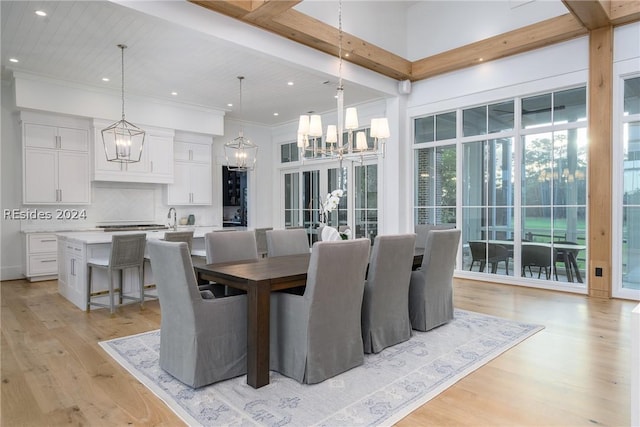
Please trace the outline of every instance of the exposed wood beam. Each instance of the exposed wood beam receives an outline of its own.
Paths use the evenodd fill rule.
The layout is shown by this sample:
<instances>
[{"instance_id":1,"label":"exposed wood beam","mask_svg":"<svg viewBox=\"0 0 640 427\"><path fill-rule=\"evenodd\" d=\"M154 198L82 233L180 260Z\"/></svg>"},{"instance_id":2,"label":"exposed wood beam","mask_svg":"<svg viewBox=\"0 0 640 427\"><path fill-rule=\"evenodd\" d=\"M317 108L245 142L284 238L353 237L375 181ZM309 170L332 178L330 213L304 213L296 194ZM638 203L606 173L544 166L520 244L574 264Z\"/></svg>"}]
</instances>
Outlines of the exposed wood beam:
<instances>
[{"instance_id":1,"label":"exposed wood beam","mask_svg":"<svg viewBox=\"0 0 640 427\"><path fill-rule=\"evenodd\" d=\"M610 15L611 23L615 26L622 25L638 21L640 20L640 1L634 0L635 1L627 0L612 0L610 3Z\"/></svg>"},{"instance_id":2,"label":"exposed wood beam","mask_svg":"<svg viewBox=\"0 0 640 427\"><path fill-rule=\"evenodd\" d=\"M428 57L414 62L412 70L412 80L419 80L478 64L478 63L501 58L564 41L587 34L587 30L570 14L566 14L559 17L551 19L496 36L458 48Z\"/></svg>"},{"instance_id":3,"label":"exposed wood beam","mask_svg":"<svg viewBox=\"0 0 640 427\"><path fill-rule=\"evenodd\" d=\"M270 29L288 38L327 53L338 56L339 38L339 33L338 29L295 10L289 10L273 19L273 25ZM343 58L346 60L398 80L410 79L411 62L399 56L348 33L343 32L342 40Z\"/></svg>"},{"instance_id":4,"label":"exposed wood beam","mask_svg":"<svg viewBox=\"0 0 640 427\"><path fill-rule=\"evenodd\" d=\"M264 1L254 2L254 7L252 11L244 16L244 19L250 22L257 24L264 22L267 23L272 19L285 12L301 2L303 0L268 0Z\"/></svg>"},{"instance_id":5,"label":"exposed wood beam","mask_svg":"<svg viewBox=\"0 0 640 427\"><path fill-rule=\"evenodd\" d=\"M217 12L234 18L242 20L243 17L253 10L252 1L248 0L247 1L237 0L226 0L222 1L214 0L188 0L192 3L215 12Z\"/></svg>"},{"instance_id":6,"label":"exposed wood beam","mask_svg":"<svg viewBox=\"0 0 640 427\"><path fill-rule=\"evenodd\" d=\"M599 28L610 25L610 18L609 14L610 8L610 1L592 0L562 0L565 6L578 21L582 23L583 26L589 30L593 30Z\"/></svg>"},{"instance_id":7,"label":"exposed wood beam","mask_svg":"<svg viewBox=\"0 0 640 427\"><path fill-rule=\"evenodd\" d=\"M420 80L475 65L482 61L494 60L586 35L590 29L611 25L622 25L640 20L640 0L562 0L571 13L525 27L474 43L412 62L350 34L343 32L343 53L349 55L346 60L398 80ZM338 56L338 32L336 28L297 11L292 8L303 0L187 0L208 9L232 17L332 55Z\"/></svg>"},{"instance_id":8,"label":"exposed wood beam","mask_svg":"<svg viewBox=\"0 0 640 427\"><path fill-rule=\"evenodd\" d=\"M275 0L264 2L259 2L206 0L188 0L191 2L206 8L235 18L270 31L297 42L333 55L338 57L338 49L339 35L338 29L297 11L291 8L300 1L289 0L285 1ZM411 62L401 57L352 35L343 32L343 56L345 60L359 65L398 80L410 79L411 67Z\"/></svg>"}]
</instances>

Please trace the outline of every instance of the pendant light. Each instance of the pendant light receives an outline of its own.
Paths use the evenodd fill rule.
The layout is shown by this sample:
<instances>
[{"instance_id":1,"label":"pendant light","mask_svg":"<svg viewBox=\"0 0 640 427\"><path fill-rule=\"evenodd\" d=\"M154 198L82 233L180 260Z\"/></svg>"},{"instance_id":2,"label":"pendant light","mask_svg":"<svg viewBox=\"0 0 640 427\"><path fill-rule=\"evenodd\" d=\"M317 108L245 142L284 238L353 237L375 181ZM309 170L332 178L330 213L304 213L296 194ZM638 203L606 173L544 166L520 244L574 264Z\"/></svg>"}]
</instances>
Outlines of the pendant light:
<instances>
[{"instance_id":1,"label":"pendant light","mask_svg":"<svg viewBox=\"0 0 640 427\"><path fill-rule=\"evenodd\" d=\"M254 170L257 158L258 147L248 139L244 137L242 127L239 132L239 136L230 142L225 143L224 150L228 170L233 171L250 171ZM245 77L241 76L238 76L239 84L239 98L240 116L242 116L242 83Z\"/></svg>"},{"instance_id":2,"label":"pendant light","mask_svg":"<svg viewBox=\"0 0 640 427\"><path fill-rule=\"evenodd\" d=\"M123 163L134 163L140 161L145 137L145 131L125 120L124 97L124 50L128 47L122 43L116 46L121 49L121 61L122 81L121 86L122 108L122 113L121 120L114 123L101 131L104 148L107 161Z\"/></svg>"},{"instance_id":3,"label":"pendant light","mask_svg":"<svg viewBox=\"0 0 640 427\"><path fill-rule=\"evenodd\" d=\"M338 14L338 55L339 61L337 94L336 92L338 124L327 126L325 145L322 144L322 124L320 115L300 115L297 136L297 145L300 151L301 158L305 160L305 153L310 152L313 158L331 158L336 157L340 159L346 156L357 155L362 161L365 156L382 154L384 157L384 140L389 137L388 122L386 118L376 118L371 121L370 137L374 139L373 148L369 147L365 132L359 132L354 140L354 134L359 127L358 116L356 107L344 108L344 91L342 75L343 55L342 0L340 0ZM343 141L345 130L347 135L347 142ZM382 150L378 150L380 144Z\"/></svg>"}]
</instances>

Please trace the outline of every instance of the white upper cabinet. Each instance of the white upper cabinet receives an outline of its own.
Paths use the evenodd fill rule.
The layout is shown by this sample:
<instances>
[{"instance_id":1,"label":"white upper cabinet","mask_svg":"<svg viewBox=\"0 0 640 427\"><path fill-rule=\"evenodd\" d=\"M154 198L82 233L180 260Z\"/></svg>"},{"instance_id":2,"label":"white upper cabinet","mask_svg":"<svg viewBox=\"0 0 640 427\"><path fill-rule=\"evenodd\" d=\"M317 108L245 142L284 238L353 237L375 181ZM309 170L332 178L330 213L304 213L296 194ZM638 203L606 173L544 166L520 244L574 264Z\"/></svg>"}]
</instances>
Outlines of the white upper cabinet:
<instances>
[{"instance_id":1,"label":"white upper cabinet","mask_svg":"<svg viewBox=\"0 0 640 427\"><path fill-rule=\"evenodd\" d=\"M197 143L177 141L174 144L175 165L174 163L175 178L174 183L167 186L167 203L170 205L211 205L213 201L212 192L213 187L212 183L211 164L211 147L210 143Z\"/></svg>"},{"instance_id":2,"label":"white upper cabinet","mask_svg":"<svg viewBox=\"0 0 640 427\"><path fill-rule=\"evenodd\" d=\"M66 117L58 117L39 113L21 112L23 139L23 204L90 204L89 147L89 134L88 123Z\"/></svg>"},{"instance_id":3,"label":"white upper cabinet","mask_svg":"<svg viewBox=\"0 0 640 427\"><path fill-rule=\"evenodd\" d=\"M102 140L101 130L112 123L95 119L93 123L94 149L93 180L100 181L155 183L165 184L174 182L174 173L173 168L174 162L173 145L174 131L169 129L152 128L141 126L146 133L140 162L128 163L111 162L107 161Z\"/></svg>"}]
</instances>

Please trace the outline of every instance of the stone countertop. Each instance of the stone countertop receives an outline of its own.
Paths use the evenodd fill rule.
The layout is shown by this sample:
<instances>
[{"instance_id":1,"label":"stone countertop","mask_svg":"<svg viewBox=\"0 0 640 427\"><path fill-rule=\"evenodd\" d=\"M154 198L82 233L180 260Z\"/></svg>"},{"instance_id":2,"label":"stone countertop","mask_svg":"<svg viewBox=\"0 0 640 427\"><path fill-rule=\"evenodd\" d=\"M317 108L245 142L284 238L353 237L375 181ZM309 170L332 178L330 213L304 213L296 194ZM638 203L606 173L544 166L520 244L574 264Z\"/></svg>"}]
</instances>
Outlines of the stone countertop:
<instances>
[{"instance_id":1,"label":"stone countertop","mask_svg":"<svg viewBox=\"0 0 640 427\"><path fill-rule=\"evenodd\" d=\"M166 230L128 231L109 232L99 231L84 231L62 232L57 232L56 235L60 238L65 239L69 241L86 244L94 244L111 243L111 235L123 235L130 234L145 233L148 239L160 239L164 238L164 233L173 230L167 229ZM206 233L214 231L228 231L233 229L216 226L185 226L177 228L177 231L194 230L194 238L202 238Z\"/></svg>"}]
</instances>

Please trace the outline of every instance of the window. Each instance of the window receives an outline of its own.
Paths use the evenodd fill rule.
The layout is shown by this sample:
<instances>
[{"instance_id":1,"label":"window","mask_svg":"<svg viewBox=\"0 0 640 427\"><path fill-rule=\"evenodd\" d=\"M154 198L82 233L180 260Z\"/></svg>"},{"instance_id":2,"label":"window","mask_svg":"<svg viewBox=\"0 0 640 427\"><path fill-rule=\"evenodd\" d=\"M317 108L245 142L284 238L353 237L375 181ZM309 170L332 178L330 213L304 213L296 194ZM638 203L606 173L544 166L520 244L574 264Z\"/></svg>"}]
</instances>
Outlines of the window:
<instances>
[{"instance_id":1,"label":"window","mask_svg":"<svg viewBox=\"0 0 640 427\"><path fill-rule=\"evenodd\" d=\"M414 124L414 133L415 143L420 143L447 140L456 137L456 112L449 112L415 119Z\"/></svg>"},{"instance_id":2,"label":"window","mask_svg":"<svg viewBox=\"0 0 640 427\"><path fill-rule=\"evenodd\" d=\"M291 143L286 143L281 145L281 163L295 162L299 160L299 152L296 141Z\"/></svg>"},{"instance_id":3,"label":"window","mask_svg":"<svg viewBox=\"0 0 640 427\"><path fill-rule=\"evenodd\" d=\"M414 223L455 223L462 231L462 268L475 277L480 272L486 275L506 275L520 277L534 285L538 279L552 281L557 286L586 288L582 277L586 267L587 140L586 135L586 87L583 86L468 107L464 106L453 112L438 113L414 119ZM538 276L539 265L530 262L531 245L539 252L549 254L544 264L548 268ZM570 257L563 256L568 251L572 252ZM640 220L640 200L638 214Z\"/></svg>"},{"instance_id":4,"label":"window","mask_svg":"<svg viewBox=\"0 0 640 427\"><path fill-rule=\"evenodd\" d=\"M415 219L417 224L456 224L456 145L450 145L438 147L417 149L415 155L415 167L416 173L414 185L415 195Z\"/></svg>"},{"instance_id":5,"label":"window","mask_svg":"<svg viewBox=\"0 0 640 427\"><path fill-rule=\"evenodd\" d=\"M285 223L285 227L295 227L300 225L300 174L296 172L284 174L284 203Z\"/></svg>"},{"instance_id":6,"label":"window","mask_svg":"<svg viewBox=\"0 0 640 427\"><path fill-rule=\"evenodd\" d=\"M354 182L355 202L354 216L355 216L355 238L368 237L373 242L378 233L378 219L377 178L377 164L366 164L361 166L355 166L354 170L355 176Z\"/></svg>"},{"instance_id":7,"label":"window","mask_svg":"<svg viewBox=\"0 0 640 427\"><path fill-rule=\"evenodd\" d=\"M624 79L622 122L622 142L623 146L622 155L623 180L622 215L622 240L620 244L622 248L621 270L622 274L622 281L621 288L625 291L640 291L640 285L640 77ZM630 296L633 294L627 294L623 296ZM640 292L636 292L636 297Z\"/></svg>"}]
</instances>

